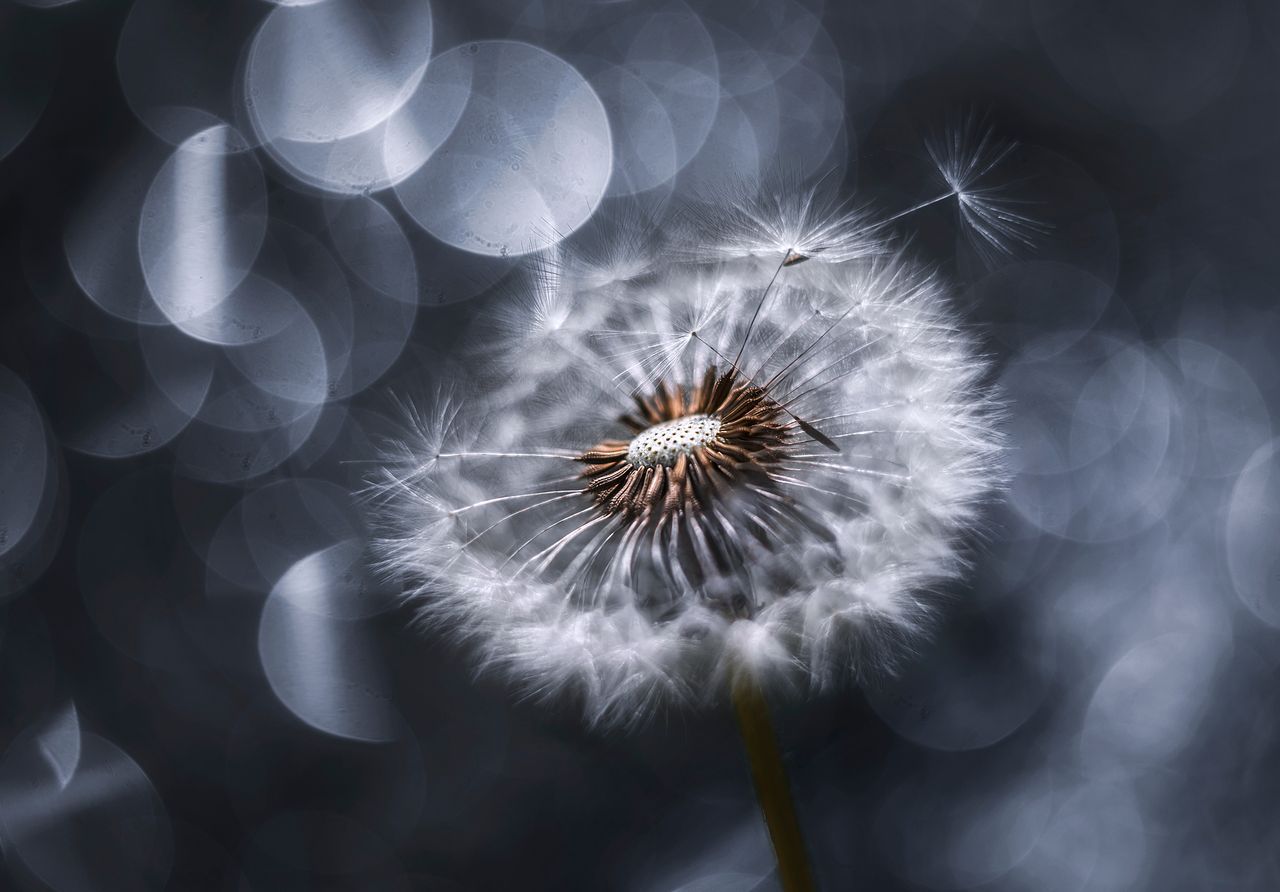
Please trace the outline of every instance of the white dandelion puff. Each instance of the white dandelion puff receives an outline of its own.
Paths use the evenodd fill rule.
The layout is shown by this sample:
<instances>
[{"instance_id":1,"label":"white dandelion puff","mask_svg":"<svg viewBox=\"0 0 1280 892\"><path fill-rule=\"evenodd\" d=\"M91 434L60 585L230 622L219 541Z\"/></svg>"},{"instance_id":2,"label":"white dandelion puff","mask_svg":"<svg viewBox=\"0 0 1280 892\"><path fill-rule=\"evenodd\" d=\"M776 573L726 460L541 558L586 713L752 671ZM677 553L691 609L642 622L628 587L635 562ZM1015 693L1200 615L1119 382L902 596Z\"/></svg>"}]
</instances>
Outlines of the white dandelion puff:
<instances>
[{"instance_id":1,"label":"white dandelion puff","mask_svg":"<svg viewBox=\"0 0 1280 892\"><path fill-rule=\"evenodd\" d=\"M580 256L557 264L552 314L545 295L513 306L510 336L489 345L501 377L414 417L414 431L395 448L376 487L387 529L380 546L385 567L406 581L425 621L475 643L485 666L501 671L532 697L576 696L593 725L641 722L667 703L710 703L724 697L743 668L764 685L814 690L889 670L929 623L932 591L962 568L962 540L1000 476L996 412L976 343L951 314L941 283L897 254L855 255L830 263L761 263L751 256L707 262L655 262L631 280L601 274Z\"/></svg>"}]
</instances>

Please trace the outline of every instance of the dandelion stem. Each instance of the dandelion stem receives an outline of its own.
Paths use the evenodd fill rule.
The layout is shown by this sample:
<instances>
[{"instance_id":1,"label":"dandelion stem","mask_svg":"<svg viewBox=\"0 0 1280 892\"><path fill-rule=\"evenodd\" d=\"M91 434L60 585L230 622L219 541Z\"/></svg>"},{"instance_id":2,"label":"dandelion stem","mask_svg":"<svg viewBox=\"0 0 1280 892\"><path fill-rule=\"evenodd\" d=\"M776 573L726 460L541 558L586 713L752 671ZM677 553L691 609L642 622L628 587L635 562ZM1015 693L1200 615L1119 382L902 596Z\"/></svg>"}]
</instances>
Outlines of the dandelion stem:
<instances>
[{"instance_id":1,"label":"dandelion stem","mask_svg":"<svg viewBox=\"0 0 1280 892\"><path fill-rule=\"evenodd\" d=\"M732 698L749 763L759 804L765 820L778 866L778 875L783 892L814 892L815 887L808 861L804 841L781 755L769 716L768 705L758 683L748 669L738 671L732 687Z\"/></svg>"}]
</instances>

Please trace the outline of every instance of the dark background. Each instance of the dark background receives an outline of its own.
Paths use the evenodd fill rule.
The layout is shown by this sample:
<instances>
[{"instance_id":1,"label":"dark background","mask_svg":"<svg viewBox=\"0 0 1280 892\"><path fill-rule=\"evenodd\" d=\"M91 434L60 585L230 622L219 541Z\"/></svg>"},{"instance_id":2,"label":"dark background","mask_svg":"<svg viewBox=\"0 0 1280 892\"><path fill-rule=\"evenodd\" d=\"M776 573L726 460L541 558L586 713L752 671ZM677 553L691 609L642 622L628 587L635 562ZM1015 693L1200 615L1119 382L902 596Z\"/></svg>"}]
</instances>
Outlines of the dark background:
<instances>
[{"instance_id":1,"label":"dark background","mask_svg":"<svg viewBox=\"0 0 1280 892\"><path fill-rule=\"evenodd\" d=\"M982 327L1010 402L1013 485L938 636L904 675L866 691L781 706L776 714L818 877L827 889L1227 890L1280 888L1277 482L1274 434L1280 325L1276 308L1280 18L1273 3L842 2L794 4L824 29L798 57L839 85L844 122L827 158L844 193L889 211L928 199L939 187L922 142L956 115L975 114L1017 144L1001 182L1049 227L1037 246L984 265L946 201L903 224L909 250L953 280L958 307ZM320 419L278 463L209 471L198 452L217 432L200 420L130 445L95 448L83 425L115 406L156 399L133 324L102 312L75 283L63 234L95 187L122 179L120 161L144 138L161 159L173 149L148 136L117 72L121 57L153 53L156 90L167 72L162 30L119 44L130 3L87 0L41 9L0 0L0 238L0 488L5 524L26 517L0 562L0 834L9 889L679 889L703 892L773 888L770 854L730 715L671 713L635 733L584 731L572 712L516 703L497 681L473 679L466 654L407 627L411 616L362 580L380 610L334 619L271 615L267 597L284 570L311 553L363 535L357 488L393 392L418 388L446 366L456 336L500 304L515 275L509 261L442 249L383 191L418 260L420 303L395 347L374 346L390 370L315 409ZM435 3L437 52L463 40L514 37L582 66L599 31L620 15L647 15L647 4L510 3ZM178 84L214 85L206 112L231 110L236 58L271 4L246 0L175 1L188 39L213 61L168 73ZM273 218L289 220L338 254L324 228L335 199L301 184L260 150ZM735 46L719 28L769 52L768 4L690 3L726 60ZM683 194L683 172L657 192Z\"/></svg>"}]
</instances>

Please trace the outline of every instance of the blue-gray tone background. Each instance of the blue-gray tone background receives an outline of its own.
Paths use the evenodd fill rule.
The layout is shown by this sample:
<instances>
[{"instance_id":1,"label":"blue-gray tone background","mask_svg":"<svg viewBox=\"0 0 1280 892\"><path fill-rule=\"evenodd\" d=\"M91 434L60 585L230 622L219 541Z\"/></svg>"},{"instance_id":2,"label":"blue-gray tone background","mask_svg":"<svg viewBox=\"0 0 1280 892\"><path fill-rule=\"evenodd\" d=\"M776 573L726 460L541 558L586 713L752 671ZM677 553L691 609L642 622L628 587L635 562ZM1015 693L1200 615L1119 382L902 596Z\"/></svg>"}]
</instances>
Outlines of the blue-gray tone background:
<instances>
[{"instance_id":1,"label":"blue-gray tone background","mask_svg":"<svg viewBox=\"0 0 1280 892\"><path fill-rule=\"evenodd\" d=\"M362 570L365 523L353 498L398 391L425 392L448 365L459 334L499 310L519 274L518 253L589 234L592 218L634 204L658 211L683 197L782 170L826 181L887 213L945 190L923 146L950 123L981 120L1017 144L996 181L1048 230L1036 247L998 258L973 247L948 200L901 221L911 251L953 281L957 306L982 328L1008 399L1014 481L939 635L901 679L777 712L818 877L831 890L1272 890L1280 888L1280 346L1280 176L1280 7L1268 2L1160 3L1051 0L462 1L0 0L0 841L6 890L762 890L774 888L768 846L730 716L674 714L635 734L588 734L572 715L512 702L501 685L472 678L464 653L407 629L408 614Z\"/></svg>"}]
</instances>

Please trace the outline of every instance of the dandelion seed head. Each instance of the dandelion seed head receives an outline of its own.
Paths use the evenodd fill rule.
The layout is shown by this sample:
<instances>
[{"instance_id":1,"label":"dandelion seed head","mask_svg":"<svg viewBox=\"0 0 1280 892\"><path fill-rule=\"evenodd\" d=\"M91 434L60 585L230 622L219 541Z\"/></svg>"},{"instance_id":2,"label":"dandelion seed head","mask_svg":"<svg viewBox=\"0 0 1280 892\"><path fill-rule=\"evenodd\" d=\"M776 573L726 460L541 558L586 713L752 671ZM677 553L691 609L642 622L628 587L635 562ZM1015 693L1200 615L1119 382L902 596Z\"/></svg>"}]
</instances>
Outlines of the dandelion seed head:
<instances>
[{"instance_id":1,"label":"dandelion seed head","mask_svg":"<svg viewBox=\"0 0 1280 892\"><path fill-rule=\"evenodd\" d=\"M820 244L780 217L772 256L745 251L733 228L703 231L699 250L678 256L656 240L634 278L602 250L560 258L551 297L511 301L503 339L481 338L480 352L500 376L464 398L442 398L396 445L373 491L385 526L379 547L385 570L404 580L424 622L471 643L485 668L504 673L531 698L575 697L593 724L641 722L665 705L710 703L725 693L735 671L748 667L764 683L810 692L890 671L929 627L938 589L962 570L965 541L1001 476L997 405L987 387L987 364L949 307L943 283L896 250L865 251L850 242ZM546 335L549 305L557 309L556 337Z\"/></svg>"}]
</instances>

